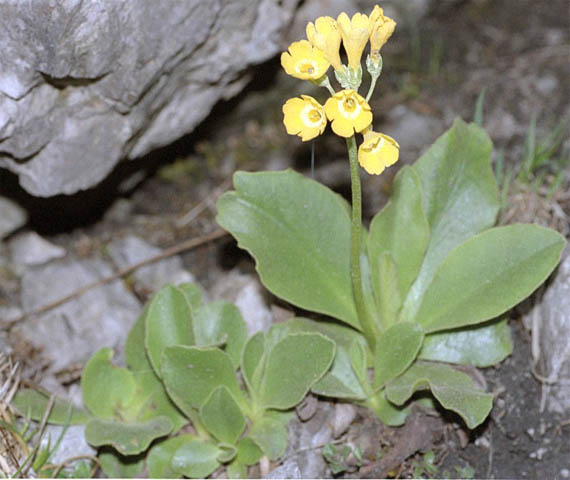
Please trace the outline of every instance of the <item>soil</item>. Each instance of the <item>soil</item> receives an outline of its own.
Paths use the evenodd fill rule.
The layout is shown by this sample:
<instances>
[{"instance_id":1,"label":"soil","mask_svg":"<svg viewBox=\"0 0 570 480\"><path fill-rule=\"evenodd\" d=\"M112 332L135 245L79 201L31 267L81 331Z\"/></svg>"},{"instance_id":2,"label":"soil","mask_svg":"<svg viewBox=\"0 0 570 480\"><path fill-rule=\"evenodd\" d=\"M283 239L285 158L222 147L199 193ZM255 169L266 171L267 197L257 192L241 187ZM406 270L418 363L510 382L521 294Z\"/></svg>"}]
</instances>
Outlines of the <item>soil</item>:
<instances>
[{"instance_id":1,"label":"soil","mask_svg":"<svg viewBox=\"0 0 570 480\"><path fill-rule=\"evenodd\" d=\"M566 0L543 2L524 0L458 0L440 2L423 18L406 22L383 51L385 72L371 109L380 112L377 128L399 104L439 127L432 141L450 125L454 116L472 119L478 94L486 86L484 122L495 144L495 152L503 151L506 162L513 167L521 163L528 124L535 115L539 135L548 133L562 118L570 119L570 38L569 9ZM256 170L292 167L310 175L310 146L286 135L281 123L281 104L292 94L309 93L302 83L284 76L277 59L258 67L248 88L236 98L218 105L204 124L191 135L140 160L121 165L99 187L68 198L34 199L22 191L12 175L0 171L2 194L15 199L29 210L30 220L26 226L81 257L100 255L109 240L131 233L162 248L215 231L215 198L231 186L231 174L237 169ZM430 420L409 423L403 430L380 426L363 411L351 427L348 436L370 446L365 453L369 468L346 476L378 474L408 478L413 476L499 478L570 478L570 425L567 418L542 411L542 385L531 372L530 334L524 329L521 319L524 309L514 309L510 314L514 343L514 353L500 365L482 371L489 388L495 395L494 409L486 422L471 433L450 413L425 417L425 412L415 412ZM231 268L254 272L252 261L229 236L182 254L184 263L206 290ZM315 177L345 196L349 194L344 144L332 135L325 135L317 145ZM543 194L511 189L510 202L502 218L512 223L522 217L529 194L542 198L535 217L567 234L570 203L564 195L544 200ZM404 163L414 161L428 143L417 151L405 150L406 138L398 138L406 157L387 175L364 178L365 214L369 218L386 201L394 173ZM0 303L18 303L17 284L4 289L0 276ZM381 449L392 454L396 464L373 465L378 454L378 438L386 439ZM567 222L552 217L550 205L558 200ZM434 451L435 470L423 467L428 451ZM370 2L360 1L363 11L370 9ZM560 192L565 193L569 183L563 183Z\"/></svg>"}]
</instances>

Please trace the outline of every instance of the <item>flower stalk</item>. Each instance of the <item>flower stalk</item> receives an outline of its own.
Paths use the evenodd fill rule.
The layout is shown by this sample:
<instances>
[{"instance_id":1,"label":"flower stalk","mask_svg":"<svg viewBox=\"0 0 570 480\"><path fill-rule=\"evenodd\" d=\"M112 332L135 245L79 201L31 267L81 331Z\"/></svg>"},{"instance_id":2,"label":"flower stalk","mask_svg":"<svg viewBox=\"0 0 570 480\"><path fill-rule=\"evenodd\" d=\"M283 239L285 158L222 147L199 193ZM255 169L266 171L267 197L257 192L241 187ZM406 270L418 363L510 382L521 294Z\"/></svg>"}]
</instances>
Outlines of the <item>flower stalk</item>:
<instances>
[{"instance_id":1,"label":"flower stalk","mask_svg":"<svg viewBox=\"0 0 570 480\"><path fill-rule=\"evenodd\" d=\"M360 171L357 153L357 148L355 136L353 135L346 139L350 165L352 200L351 239L351 276L353 292L357 313L362 329L364 335L371 350L374 351L377 334L375 324L366 307L362 285L362 278L360 264L361 242L362 216L362 198L360 178Z\"/></svg>"}]
</instances>

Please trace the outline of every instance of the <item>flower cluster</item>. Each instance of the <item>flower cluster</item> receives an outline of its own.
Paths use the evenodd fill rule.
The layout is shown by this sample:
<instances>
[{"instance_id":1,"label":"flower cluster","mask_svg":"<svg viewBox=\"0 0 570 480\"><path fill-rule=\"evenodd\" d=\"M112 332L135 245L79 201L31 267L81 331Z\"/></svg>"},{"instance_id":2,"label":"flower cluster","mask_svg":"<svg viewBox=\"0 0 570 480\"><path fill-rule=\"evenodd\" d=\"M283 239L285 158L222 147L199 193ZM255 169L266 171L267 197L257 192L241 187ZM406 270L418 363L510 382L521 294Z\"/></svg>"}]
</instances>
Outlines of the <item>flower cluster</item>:
<instances>
[{"instance_id":1,"label":"flower cluster","mask_svg":"<svg viewBox=\"0 0 570 480\"><path fill-rule=\"evenodd\" d=\"M373 116L368 102L382 69L380 50L393 33L396 24L394 20L384 15L382 8L376 5L370 15L356 13L351 19L344 11L336 19L326 16L317 18L315 22L309 22L306 28L307 39L293 42L281 57L281 63L286 73L296 78L311 81L328 89L331 94L323 106L313 97L306 95L290 99L283 106L284 124L288 133L301 137L302 141L308 141L323 133L329 120L333 133L348 139L357 133L363 134L363 140L358 150L358 160L367 173L378 174L398 160L399 144L392 137L372 131ZM372 80L366 99L357 92L362 78L361 58L368 42L371 50L365 63ZM326 73L332 65L335 75L343 89L335 93ZM340 51L341 43L345 50L348 66L342 63Z\"/></svg>"}]
</instances>

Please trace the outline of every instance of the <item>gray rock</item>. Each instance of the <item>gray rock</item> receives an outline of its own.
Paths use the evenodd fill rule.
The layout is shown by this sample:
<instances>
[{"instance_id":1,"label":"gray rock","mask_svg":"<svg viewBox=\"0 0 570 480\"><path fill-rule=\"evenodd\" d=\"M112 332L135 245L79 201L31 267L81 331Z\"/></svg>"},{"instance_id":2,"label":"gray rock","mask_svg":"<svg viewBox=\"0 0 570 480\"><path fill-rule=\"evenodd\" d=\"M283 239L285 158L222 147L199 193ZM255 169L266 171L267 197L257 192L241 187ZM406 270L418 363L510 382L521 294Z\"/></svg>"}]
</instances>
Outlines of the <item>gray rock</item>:
<instances>
[{"instance_id":1,"label":"gray rock","mask_svg":"<svg viewBox=\"0 0 570 480\"><path fill-rule=\"evenodd\" d=\"M86 442L84 433L85 429L85 425L70 425L66 430L57 449L49 459L49 462L56 465L63 463L73 457L83 455L96 456L97 451ZM56 425L47 425L41 440L41 448L48 448L52 449L60 437L64 427Z\"/></svg>"},{"instance_id":2,"label":"gray rock","mask_svg":"<svg viewBox=\"0 0 570 480\"><path fill-rule=\"evenodd\" d=\"M289 435L289 444L285 456L287 460L284 464L289 464L292 470L296 464L300 470L301 478L325 478L327 467L321 451L322 446L333 440L333 425L335 413L335 408L333 404L326 402L320 402L317 410L310 420L303 422L297 418L293 418L288 425Z\"/></svg>"},{"instance_id":3,"label":"gray rock","mask_svg":"<svg viewBox=\"0 0 570 480\"><path fill-rule=\"evenodd\" d=\"M546 399L546 407L549 411L561 413L566 415L570 414L570 344L568 340L570 336L570 246L567 246L554 280L548 288L540 304L535 307L539 309L538 315L539 321L533 331L533 337L538 333L541 366L545 369L541 373L549 380L543 385L547 392Z\"/></svg>"},{"instance_id":4,"label":"gray rock","mask_svg":"<svg viewBox=\"0 0 570 480\"><path fill-rule=\"evenodd\" d=\"M153 293L157 291L164 285L168 283L177 284L196 281L194 277L191 273L184 269L181 259L177 256L173 256L153 263L147 266L137 269L133 274L136 288L149 293ZM110 256L119 269L123 269L129 267L161 253L161 249L148 244L142 239L132 236L116 239L107 245L107 250Z\"/></svg>"},{"instance_id":5,"label":"gray rock","mask_svg":"<svg viewBox=\"0 0 570 480\"><path fill-rule=\"evenodd\" d=\"M270 479L296 479L305 478L301 473L299 466L295 460L286 460L285 462L268 473L265 478Z\"/></svg>"},{"instance_id":6,"label":"gray rock","mask_svg":"<svg viewBox=\"0 0 570 480\"><path fill-rule=\"evenodd\" d=\"M0 241L2 239L25 224L27 220L27 214L22 208L7 198L0 197ZM1 114L1 106L0 108L0 116Z\"/></svg>"},{"instance_id":7,"label":"gray rock","mask_svg":"<svg viewBox=\"0 0 570 480\"><path fill-rule=\"evenodd\" d=\"M0 165L19 175L21 185L33 195L50 196L60 193L70 194L95 185L105 177L121 158L135 158L191 132L198 123L206 117L216 102L236 94L248 80L244 74L249 67L269 59L281 50L282 37L298 1L258 0L174 0L167 2L140 0L81 2L74 0L21 2L13 0L3 0L0 5Z\"/></svg>"},{"instance_id":8,"label":"gray rock","mask_svg":"<svg viewBox=\"0 0 570 480\"><path fill-rule=\"evenodd\" d=\"M265 298L263 289L256 276L243 274L236 270L233 270L221 276L211 290L212 299L221 299L233 302L238 307L247 326L249 335L252 335L259 331L267 331L272 323L273 316Z\"/></svg>"},{"instance_id":9,"label":"gray rock","mask_svg":"<svg viewBox=\"0 0 570 480\"><path fill-rule=\"evenodd\" d=\"M18 324L11 332L42 350L42 354L51 362L49 372L56 372L71 366L85 363L94 352L103 347L112 347L118 353L116 361L120 362L127 334L141 310L139 302L120 280L90 290L78 297L44 313L32 317ZM22 279L21 302L24 311L28 312L64 297L80 288L113 274L112 268L106 263L100 260L80 260L64 259L36 267L27 269Z\"/></svg>"},{"instance_id":10,"label":"gray rock","mask_svg":"<svg viewBox=\"0 0 570 480\"><path fill-rule=\"evenodd\" d=\"M26 232L17 235L9 241L9 248L11 256L11 262L17 265L30 266L44 264L51 260L65 256L66 250L49 242L34 232Z\"/></svg>"}]
</instances>

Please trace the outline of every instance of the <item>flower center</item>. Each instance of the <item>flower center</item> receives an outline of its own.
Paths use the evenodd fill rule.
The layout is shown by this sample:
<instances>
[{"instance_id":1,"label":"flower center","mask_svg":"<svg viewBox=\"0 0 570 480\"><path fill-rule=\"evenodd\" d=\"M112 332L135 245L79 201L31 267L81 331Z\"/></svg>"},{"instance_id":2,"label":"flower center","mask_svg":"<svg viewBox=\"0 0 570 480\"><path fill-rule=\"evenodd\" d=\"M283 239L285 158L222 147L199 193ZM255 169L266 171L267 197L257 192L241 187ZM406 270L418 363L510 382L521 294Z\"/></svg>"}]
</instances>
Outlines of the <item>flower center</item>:
<instances>
[{"instance_id":1,"label":"flower center","mask_svg":"<svg viewBox=\"0 0 570 480\"><path fill-rule=\"evenodd\" d=\"M348 97L343 100L344 101L339 102L339 109L341 113L345 118L352 119L356 118L361 112L361 107L357 101L353 98Z\"/></svg>"},{"instance_id":2,"label":"flower center","mask_svg":"<svg viewBox=\"0 0 570 480\"><path fill-rule=\"evenodd\" d=\"M296 68L297 73L301 74L310 75L315 75L317 71L316 63L313 61L305 61L307 60L300 62L297 63Z\"/></svg>"},{"instance_id":3,"label":"flower center","mask_svg":"<svg viewBox=\"0 0 570 480\"><path fill-rule=\"evenodd\" d=\"M301 114L304 124L310 127L317 128L322 124L323 116L319 110L315 108L311 105L307 105L303 110Z\"/></svg>"}]
</instances>

